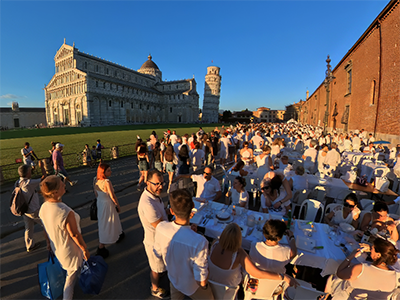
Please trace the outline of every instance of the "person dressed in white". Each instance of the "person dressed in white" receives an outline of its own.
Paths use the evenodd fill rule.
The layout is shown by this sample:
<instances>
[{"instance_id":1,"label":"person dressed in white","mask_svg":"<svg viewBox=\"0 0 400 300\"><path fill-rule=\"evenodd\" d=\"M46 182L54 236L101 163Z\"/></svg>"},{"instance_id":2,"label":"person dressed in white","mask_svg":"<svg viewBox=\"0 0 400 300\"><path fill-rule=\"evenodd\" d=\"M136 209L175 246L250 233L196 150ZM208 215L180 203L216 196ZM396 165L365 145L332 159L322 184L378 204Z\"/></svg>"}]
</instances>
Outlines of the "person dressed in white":
<instances>
[{"instance_id":1,"label":"person dressed in white","mask_svg":"<svg viewBox=\"0 0 400 300\"><path fill-rule=\"evenodd\" d=\"M352 141L353 148L353 152L360 152L361 143L361 139L359 138L357 134L354 134Z\"/></svg>"},{"instance_id":2,"label":"person dressed in white","mask_svg":"<svg viewBox=\"0 0 400 300\"><path fill-rule=\"evenodd\" d=\"M170 135L169 139L169 143L170 143L174 146L177 141L178 137L176 134L176 133L175 129L172 133L172 135Z\"/></svg>"},{"instance_id":3,"label":"person dressed in white","mask_svg":"<svg viewBox=\"0 0 400 300\"><path fill-rule=\"evenodd\" d=\"M168 271L168 277L170 281L171 297L172 300L184 299L185 295L195 300L200 299L208 299L213 300L214 296L207 282L208 274L208 247L209 243L205 237L196 233L190 226L190 219L191 211L194 206L191 194L186 190L174 190L170 195L171 214L175 216L174 222L162 222L157 225L154 240L154 252L157 257L162 259Z\"/></svg>"},{"instance_id":4,"label":"person dressed in white","mask_svg":"<svg viewBox=\"0 0 400 300\"><path fill-rule=\"evenodd\" d=\"M160 287L159 284L160 273L163 273L166 269L163 261L154 254L153 250L155 231L157 226L160 222L168 220L167 214L165 210L163 201L160 197L164 183L162 173L156 170L151 170L148 174L147 187L141 195L138 206L138 214L144 230L144 238L143 242L146 254L147 255L151 271L150 273L151 285L151 294L156 297L163 298L168 295L167 291Z\"/></svg>"},{"instance_id":5,"label":"person dressed in white","mask_svg":"<svg viewBox=\"0 0 400 300\"><path fill-rule=\"evenodd\" d=\"M314 173L315 162L316 160L317 155L317 151L315 148L317 145L317 141L315 140L311 140L310 145L310 147L306 150L302 156L302 157L304 161L304 166L310 173Z\"/></svg>"},{"instance_id":6,"label":"person dressed in white","mask_svg":"<svg viewBox=\"0 0 400 300\"><path fill-rule=\"evenodd\" d=\"M261 190L262 190L260 211L267 213L271 211L277 214L285 215L289 208L291 203L290 198L288 199L286 189L282 185L282 177L278 174L271 179L263 180L261 184Z\"/></svg>"},{"instance_id":7,"label":"person dressed in white","mask_svg":"<svg viewBox=\"0 0 400 300\"><path fill-rule=\"evenodd\" d=\"M339 164L340 164L341 160L340 154L337 150L337 144L334 142L332 142L331 145L331 150L329 150L325 158L325 164L330 167L328 173L330 173L330 176L334 176L335 172L336 174L336 169Z\"/></svg>"},{"instance_id":8,"label":"person dressed in white","mask_svg":"<svg viewBox=\"0 0 400 300\"><path fill-rule=\"evenodd\" d=\"M227 160L229 153L229 146L231 143L230 139L227 137L227 133L225 132L220 140L220 156L221 164L224 165Z\"/></svg>"},{"instance_id":9,"label":"person dressed in white","mask_svg":"<svg viewBox=\"0 0 400 300\"><path fill-rule=\"evenodd\" d=\"M398 251L390 241L380 238L376 238L371 246L364 244L359 248L354 250L337 268L336 276L340 279L345 280L345 284L339 286L350 286L344 292L337 288L332 295L332 300L351 299L349 300L364 299L385 300L390 298L391 293L398 287L398 276L392 266L398 261L397 257ZM364 252L369 253L373 263L353 263L354 259L360 256ZM330 288L327 284L328 290Z\"/></svg>"},{"instance_id":10,"label":"person dressed in white","mask_svg":"<svg viewBox=\"0 0 400 300\"><path fill-rule=\"evenodd\" d=\"M249 141L248 143L247 141L243 143L243 147L240 151L240 157L243 162L247 165L250 165L253 161L253 150L249 148Z\"/></svg>"},{"instance_id":11,"label":"person dressed in white","mask_svg":"<svg viewBox=\"0 0 400 300\"><path fill-rule=\"evenodd\" d=\"M320 151L318 151L317 161L318 165L318 172L320 173L324 173L325 171L326 160L327 154L329 150L327 145L325 144L323 144Z\"/></svg>"},{"instance_id":12,"label":"person dressed in white","mask_svg":"<svg viewBox=\"0 0 400 300\"><path fill-rule=\"evenodd\" d=\"M195 171L202 166L205 156L205 152L201 149L200 148L201 146L199 142L196 142L195 145L195 149L191 150L190 153L191 162L193 169L193 171Z\"/></svg>"},{"instance_id":13,"label":"person dressed in white","mask_svg":"<svg viewBox=\"0 0 400 300\"><path fill-rule=\"evenodd\" d=\"M247 191L245 189L246 184L246 180L242 177L238 176L234 179L232 186L225 196L230 197L231 197L232 200L232 204L237 206L244 207L248 209L249 195Z\"/></svg>"},{"instance_id":14,"label":"person dressed in white","mask_svg":"<svg viewBox=\"0 0 400 300\"><path fill-rule=\"evenodd\" d=\"M259 130L253 138L252 136L251 142L253 145L253 149L262 149L262 148L264 145L264 140L261 135L261 133Z\"/></svg>"},{"instance_id":15,"label":"person dressed in white","mask_svg":"<svg viewBox=\"0 0 400 300\"><path fill-rule=\"evenodd\" d=\"M254 243L253 241L249 254L256 266L263 270L267 270L271 272L282 273L286 273L285 267L297 254L297 249L295 239L293 233L289 230L287 230L287 226L282 220L270 219L263 225L263 234L266 239L266 242L260 242ZM279 241L283 239L284 234L287 235L289 245L285 245L279 244Z\"/></svg>"},{"instance_id":16,"label":"person dressed in white","mask_svg":"<svg viewBox=\"0 0 400 300\"><path fill-rule=\"evenodd\" d=\"M35 157L39 162L39 160L32 148L28 142L26 142L24 146L25 147L21 149L21 153L23 156L23 163L26 165L30 165L33 169L35 166L34 161Z\"/></svg>"},{"instance_id":17,"label":"person dressed in white","mask_svg":"<svg viewBox=\"0 0 400 300\"><path fill-rule=\"evenodd\" d=\"M343 206L339 205L333 209L330 213L325 216L325 223L331 226L336 226L342 223L346 223L351 224L354 228L358 228L358 222L361 210L357 207L358 203L357 195L350 193L344 200Z\"/></svg>"},{"instance_id":18,"label":"person dressed in white","mask_svg":"<svg viewBox=\"0 0 400 300\"><path fill-rule=\"evenodd\" d=\"M199 175L181 174L176 177L173 181L177 181L182 178L189 178L196 182L197 182L197 188L196 197L205 199L207 201L217 201L222 197L221 187L218 180L212 176L213 170L210 165L204 169L203 175Z\"/></svg>"},{"instance_id":19,"label":"person dressed in white","mask_svg":"<svg viewBox=\"0 0 400 300\"><path fill-rule=\"evenodd\" d=\"M303 175L305 171L303 166L297 166L297 167L295 170L295 175L289 179L289 183L294 193L297 191L301 190L308 189L308 185L307 178L304 176Z\"/></svg>"},{"instance_id":20,"label":"person dressed in white","mask_svg":"<svg viewBox=\"0 0 400 300\"><path fill-rule=\"evenodd\" d=\"M266 145L262 147L263 153L257 156L256 157L256 163L258 168L257 170L257 174L258 178L262 178L264 177L266 173L270 172L273 167L273 163L270 155L271 151L271 148Z\"/></svg>"},{"instance_id":21,"label":"person dressed in white","mask_svg":"<svg viewBox=\"0 0 400 300\"><path fill-rule=\"evenodd\" d=\"M52 250L60 263L62 268L67 272L63 293L63 299L68 300L73 298L74 287L79 275L83 263L83 259L87 260L91 256L81 234L80 221L79 215L62 202L62 197L65 193L65 184L59 176L52 175L45 178L40 185L41 192L45 200L39 211L39 216L43 224L47 234L46 238L47 242L47 248Z\"/></svg>"},{"instance_id":22,"label":"person dressed in white","mask_svg":"<svg viewBox=\"0 0 400 300\"><path fill-rule=\"evenodd\" d=\"M125 235L122 230L121 222L118 214L121 210L118 200L114 192L114 189L110 180L108 179L111 175L111 166L105 163L101 163L98 167L96 176L93 181L93 187L97 202L98 229L99 239L99 246L96 253L104 258L109 257L109 252L105 247L105 245L116 243L123 239Z\"/></svg>"},{"instance_id":23,"label":"person dressed in white","mask_svg":"<svg viewBox=\"0 0 400 300\"><path fill-rule=\"evenodd\" d=\"M46 172L42 167L42 177L38 179L31 179L32 170L32 166L24 164L18 168L18 173L20 177L14 186L19 186L28 205L28 210L23 216L25 227L25 231L24 235L27 252L30 252L40 247L40 242L34 243L34 227L35 223L42 225L39 216L40 203L39 196L37 192L37 188L39 187L41 181L46 177Z\"/></svg>"},{"instance_id":24,"label":"person dressed in white","mask_svg":"<svg viewBox=\"0 0 400 300\"><path fill-rule=\"evenodd\" d=\"M343 144L344 151L351 151L352 149L352 143L349 136L347 134L343 142Z\"/></svg>"}]
</instances>

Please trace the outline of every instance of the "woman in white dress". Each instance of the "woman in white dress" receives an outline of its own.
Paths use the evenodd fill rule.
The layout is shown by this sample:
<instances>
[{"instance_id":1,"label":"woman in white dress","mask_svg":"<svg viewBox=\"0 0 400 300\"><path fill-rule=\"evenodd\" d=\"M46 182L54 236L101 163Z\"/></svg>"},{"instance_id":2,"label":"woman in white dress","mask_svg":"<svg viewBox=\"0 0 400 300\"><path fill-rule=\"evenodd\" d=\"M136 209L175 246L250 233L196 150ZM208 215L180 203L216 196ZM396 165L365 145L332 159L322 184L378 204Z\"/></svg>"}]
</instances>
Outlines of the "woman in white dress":
<instances>
[{"instance_id":1,"label":"woman in white dress","mask_svg":"<svg viewBox=\"0 0 400 300\"><path fill-rule=\"evenodd\" d=\"M263 153L256 157L256 161L258 169L257 170L257 174L258 178L262 178L264 177L266 173L270 172L272 170L273 166L272 160L270 155L271 151L271 148L267 145L266 145L262 147Z\"/></svg>"},{"instance_id":2,"label":"woman in white dress","mask_svg":"<svg viewBox=\"0 0 400 300\"><path fill-rule=\"evenodd\" d=\"M362 244L362 249L355 249L339 266L336 273L337 277L344 281L332 281L339 286L332 295L332 299L337 300L347 299L356 300L365 299L384 300L389 299L391 294L398 287L398 277L392 266L398 261L397 253L399 252L391 242L380 238L374 240L372 247L366 244ZM359 257L364 252L370 252L370 256L373 262L371 264L367 263L353 263L355 257ZM327 285L328 288L332 287Z\"/></svg>"},{"instance_id":3,"label":"woman in white dress","mask_svg":"<svg viewBox=\"0 0 400 300\"><path fill-rule=\"evenodd\" d=\"M61 198L65 193L65 185L59 176L51 175L44 179L40 185L41 192L45 200L39 211L39 216L44 226L46 232L47 248L52 250L59 261L63 269L66 270L67 274L63 292L63 299L73 299L74 286L79 276L83 261L89 259L90 254L81 234L80 224L80 218L78 214L73 211L70 207L63 203Z\"/></svg>"},{"instance_id":4,"label":"woman in white dress","mask_svg":"<svg viewBox=\"0 0 400 300\"><path fill-rule=\"evenodd\" d=\"M358 228L358 221L360 214L361 210L357 207L358 203L357 195L351 193L345 197L343 206L339 205L332 210L329 214L325 216L325 223L331 226L336 226L342 223L346 223L351 224L354 228Z\"/></svg>"},{"instance_id":5,"label":"woman in white dress","mask_svg":"<svg viewBox=\"0 0 400 300\"><path fill-rule=\"evenodd\" d=\"M99 244L96 255L100 255L104 258L108 257L109 252L105 247L105 245L116 243L123 239L125 235L122 229L121 222L118 214L121 210L111 182L108 178L111 176L111 169L109 165L101 162L97 170L97 177L94 178L93 186L95 195L97 199L97 208L99 240Z\"/></svg>"},{"instance_id":6,"label":"woman in white dress","mask_svg":"<svg viewBox=\"0 0 400 300\"><path fill-rule=\"evenodd\" d=\"M261 198L261 202L260 211L266 213L271 211L277 214L285 215L288 210L289 212L291 202L289 197L288 200L286 189L282 184L282 178L279 173L271 179L264 180L261 184L261 192L262 190Z\"/></svg>"},{"instance_id":7,"label":"woman in white dress","mask_svg":"<svg viewBox=\"0 0 400 300\"><path fill-rule=\"evenodd\" d=\"M241 246L242 240L242 235L240 227L236 223L232 223L226 226L219 239L211 247L210 254L208 258L209 276L209 280L234 288L242 281L241 267L253 277L261 279L284 280L291 286L297 286L298 284L293 278L285 274L274 273L269 271L263 271L256 267L248 255ZM235 295L231 298L223 298L226 300L231 299L235 299Z\"/></svg>"},{"instance_id":8,"label":"woman in white dress","mask_svg":"<svg viewBox=\"0 0 400 300\"><path fill-rule=\"evenodd\" d=\"M233 205L237 205L241 207L244 207L248 209L249 195L247 191L245 189L246 184L246 180L242 177L239 176L234 179L232 187L227 193L226 196L232 198L232 203Z\"/></svg>"},{"instance_id":9,"label":"woman in white dress","mask_svg":"<svg viewBox=\"0 0 400 300\"><path fill-rule=\"evenodd\" d=\"M243 143L243 147L240 151L240 157L243 162L247 165L250 165L253 161L253 150L249 148L249 141L248 143L247 141Z\"/></svg>"}]
</instances>

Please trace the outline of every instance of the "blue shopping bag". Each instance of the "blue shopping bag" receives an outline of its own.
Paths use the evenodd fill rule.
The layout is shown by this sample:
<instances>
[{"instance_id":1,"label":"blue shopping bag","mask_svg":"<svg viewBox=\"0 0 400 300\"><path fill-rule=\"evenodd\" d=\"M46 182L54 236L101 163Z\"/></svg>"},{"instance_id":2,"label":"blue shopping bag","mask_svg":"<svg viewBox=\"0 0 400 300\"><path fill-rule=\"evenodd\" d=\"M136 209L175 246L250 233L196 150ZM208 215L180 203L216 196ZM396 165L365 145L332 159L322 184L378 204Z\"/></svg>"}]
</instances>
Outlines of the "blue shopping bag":
<instances>
[{"instance_id":1,"label":"blue shopping bag","mask_svg":"<svg viewBox=\"0 0 400 300\"><path fill-rule=\"evenodd\" d=\"M104 281L108 269L108 265L101 256L92 256L86 261L84 261L81 272L79 283L82 290L85 294L99 294Z\"/></svg>"},{"instance_id":2,"label":"blue shopping bag","mask_svg":"<svg viewBox=\"0 0 400 300\"><path fill-rule=\"evenodd\" d=\"M53 253L54 252L49 251L48 261L44 263L38 264L38 272L40 289L43 296L51 300L57 299L59 297L63 294L63 290L66 278L66 271L62 269L61 265Z\"/></svg>"}]
</instances>

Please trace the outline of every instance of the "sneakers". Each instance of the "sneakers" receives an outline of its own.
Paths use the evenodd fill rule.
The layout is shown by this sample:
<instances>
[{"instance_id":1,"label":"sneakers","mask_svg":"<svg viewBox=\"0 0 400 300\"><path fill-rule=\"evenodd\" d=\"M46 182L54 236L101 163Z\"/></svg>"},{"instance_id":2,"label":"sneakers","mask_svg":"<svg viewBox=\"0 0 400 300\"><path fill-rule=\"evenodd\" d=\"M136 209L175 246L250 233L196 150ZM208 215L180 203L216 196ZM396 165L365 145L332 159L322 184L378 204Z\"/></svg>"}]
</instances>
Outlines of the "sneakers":
<instances>
[{"instance_id":1,"label":"sneakers","mask_svg":"<svg viewBox=\"0 0 400 300\"><path fill-rule=\"evenodd\" d=\"M115 242L117 243L121 242L124 238L125 236L125 232L124 234L123 230L119 237L117 241Z\"/></svg>"},{"instance_id":2,"label":"sneakers","mask_svg":"<svg viewBox=\"0 0 400 300\"><path fill-rule=\"evenodd\" d=\"M159 287L155 290L154 290L151 288L150 287L151 291L151 295L158 298L162 299L166 298L169 294L169 292L162 288Z\"/></svg>"},{"instance_id":3,"label":"sneakers","mask_svg":"<svg viewBox=\"0 0 400 300\"><path fill-rule=\"evenodd\" d=\"M98 248L96 252L96 255L102 256L104 259L108 257L109 255L109 251L104 247L102 248Z\"/></svg>"},{"instance_id":4,"label":"sneakers","mask_svg":"<svg viewBox=\"0 0 400 300\"><path fill-rule=\"evenodd\" d=\"M41 247L41 246L40 242L38 242L36 243L28 249L27 250L28 254L29 253Z\"/></svg>"},{"instance_id":5,"label":"sneakers","mask_svg":"<svg viewBox=\"0 0 400 300\"><path fill-rule=\"evenodd\" d=\"M73 186L77 184L78 182L78 180L70 182L70 185Z\"/></svg>"}]
</instances>

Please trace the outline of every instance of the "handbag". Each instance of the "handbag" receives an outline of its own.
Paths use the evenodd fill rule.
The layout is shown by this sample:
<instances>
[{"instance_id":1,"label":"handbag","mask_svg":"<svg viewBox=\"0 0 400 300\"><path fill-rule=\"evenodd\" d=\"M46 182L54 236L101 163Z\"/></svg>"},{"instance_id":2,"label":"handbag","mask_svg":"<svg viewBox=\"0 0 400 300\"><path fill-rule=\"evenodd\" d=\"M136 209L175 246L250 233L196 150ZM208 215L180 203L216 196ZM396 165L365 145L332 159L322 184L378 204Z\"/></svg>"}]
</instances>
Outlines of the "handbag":
<instances>
[{"instance_id":1,"label":"handbag","mask_svg":"<svg viewBox=\"0 0 400 300\"><path fill-rule=\"evenodd\" d=\"M39 282L41 293L43 296L51 300L56 299L62 295L65 283L66 277L66 271L62 269L61 265L52 251L50 251L48 257L49 257L47 262L42 263L37 265L38 272Z\"/></svg>"},{"instance_id":2,"label":"handbag","mask_svg":"<svg viewBox=\"0 0 400 300\"><path fill-rule=\"evenodd\" d=\"M86 294L99 294L102 286L103 285L108 268L107 264L101 256L92 256L86 261L84 261L82 268L80 277L79 284L82 290Z\"/></svg>"},{"instance_id":3,"label":"handbag","mask_svg":"<svg viewBox=\"0 0 400 300\"><path fill-rule=\"evenodd\" d=\"M97 211L97 199L94 199L90 207L90 219L94 221L98 220Z\"/></svg>"}]
</instances>

